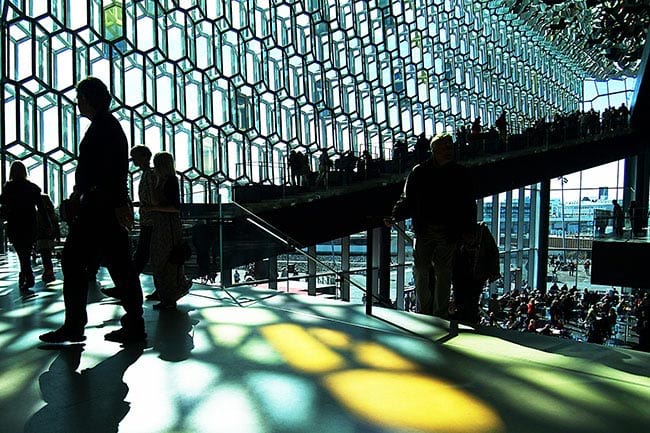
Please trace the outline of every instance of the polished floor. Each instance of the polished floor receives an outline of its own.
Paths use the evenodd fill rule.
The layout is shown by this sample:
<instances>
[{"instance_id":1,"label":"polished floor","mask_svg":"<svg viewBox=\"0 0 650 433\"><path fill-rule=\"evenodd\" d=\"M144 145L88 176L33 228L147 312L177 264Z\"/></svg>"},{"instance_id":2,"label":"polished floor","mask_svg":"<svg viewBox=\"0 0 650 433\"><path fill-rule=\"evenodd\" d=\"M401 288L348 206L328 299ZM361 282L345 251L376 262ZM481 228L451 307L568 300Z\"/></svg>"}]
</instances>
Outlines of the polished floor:
<instances>
[{"instance_id":1,"label":"polished floor","mask_svg":"<svg viewBox=\"0 0 650 433\"><path fill-rule=\"evenodd\" d=\"M174 312L157 312L146 302L147 344L125 347L104 341L103 334L117 328L121 308L94 289L88 307L90 320L85 345L49 346L39 343L38 335L59 325L64 317L60 282L36 286L37 296L23 300L17 294L17 264L14 255L0 256L0 433L216 432L480 432L571 432L642 433L650 429L650 354L574 342L569 340L488 329L473 329L422 316L375 308L373 317L366 316L363 305L348 304L322 297L311 297L248 287L225 290L196 285ZM142 277L146 293L151 290L151 277Z\"/></svg>"}]
</instances>

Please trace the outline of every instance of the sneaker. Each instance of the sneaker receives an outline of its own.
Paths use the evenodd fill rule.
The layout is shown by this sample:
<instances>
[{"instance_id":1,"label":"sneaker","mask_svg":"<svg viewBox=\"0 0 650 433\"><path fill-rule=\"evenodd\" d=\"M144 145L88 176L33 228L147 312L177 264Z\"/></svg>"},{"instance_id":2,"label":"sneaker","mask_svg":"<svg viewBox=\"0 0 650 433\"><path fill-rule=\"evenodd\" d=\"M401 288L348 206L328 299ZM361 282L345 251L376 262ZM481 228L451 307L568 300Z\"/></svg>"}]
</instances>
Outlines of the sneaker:
<instances>
[{"instance_id":1,"label":"sneaker","mask_svg":"<svg viewBox=\"0 0 650 433\"><path fill-rule=\"evenodd\" d=\"M86 340L85 334L76 332L72 332L65 328L62 327L56 330L46 333L39 336L40 340L46 343L54 343L77 342L81 342Z\"/></svg>"},{"instance_id":2,"label":"sneaker","mask_svg":"<svg viewBox=\"0 0 650 433\"><path fill-rule=\"evenodd\" d=\"M138 331L128 330L124 328L120 328L120 329L107 333L104 337L105 340L124 344L129 343L145 342L147 335L144 330Z\"/></svg>"},{"instance_id":3,"label":"sneaker","mask_svg":"<svg viewBox=\"0 0 650 433\"><path fill-rule=\"evenodd\" d=\"M35 286L35 282L33 274L29 275L25 275L21 273L19 279L19 289L22 291L30 289Z\"/></svg>"},{"instance_id":4,"label":"sneaker","mask_svg":"<svg viewBox=\"0 0 650 433\"><path fill-rule=\"evenodd\" d=\"M21 289L20 291L20 295L23 299L30 298L36 296L36 294L33 290L29 289Z\"/></svg>"},{"instance_id":5,"label":"sneaker","mask_svg":"<svg viewBox=\"0 0 650 433\"><path fill-rule=\"evenodd\" d=\"M100 291L106 296L121 300L123 297L123 292L122 290L117 288L118 287L111 287L107 288L101 288Z\"/></svg>"}]
</instances>

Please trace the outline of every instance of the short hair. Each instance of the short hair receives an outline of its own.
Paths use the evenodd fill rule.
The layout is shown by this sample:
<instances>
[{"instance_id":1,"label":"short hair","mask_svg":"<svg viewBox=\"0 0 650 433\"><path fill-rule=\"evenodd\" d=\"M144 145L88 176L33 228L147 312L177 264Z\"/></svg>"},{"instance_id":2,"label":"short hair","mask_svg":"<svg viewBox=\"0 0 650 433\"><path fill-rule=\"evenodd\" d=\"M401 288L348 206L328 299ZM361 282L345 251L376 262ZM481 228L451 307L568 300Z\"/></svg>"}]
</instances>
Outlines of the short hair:
<instances>
[{"instance_id":1,"label":"short hair","mask_svg":"<svg viewBox=\"0 0 650 433\"><path fill-rule=\"evenodd\" d=\"M152 154L151 150L146 146L144 145L136 145L131 148L130 154L132 157L138 155L144 156L148 158L151 158Z\"/></svg>"},{"instance_id":2,"label":"short hair","mask_svg":"<svg viewBox=\"0 0 650 433\"><path fill-rule=\"evenodd\" d=\"M20 161L13 161L10 167L9 174L9 180L27 179L27 170L25 165Z\"/></svg>"},{"instance_id":3,"label":"short hair","mask_svg":"<svg viewBox=\"0 0 650 433\"><path fill-rule=\"evenodd\" d=\"M99 79L95 77L88 77L77 84L76 88L78 93L80 93L86 98L88 102L95 110L100 111L108 110L112 98L105 84Z\"/></svg>"},{"instance_id":4,"label":"short hair","mask_svg":"<svg viewBox=\"0 0 650 433\"><path fill-rule=\"evenodd\" d=\"M161 174L165 176L176 176L174 158L172 154L168 152L158 152L153 158L153 164L155 169Z\"/></svg>"},{"instance_id":5,"label":"short hair","mask_svg":"<svg viewBox=\"0 0 650 433\"><path fill-rule=\"evenodd\" d=\"M430 142L430 146L432 149L436 146L440 144L451 145L453 145L453 140L452 136L448 133L441 133L436 135L432 138Z\"/></svg>"}]
</instances>

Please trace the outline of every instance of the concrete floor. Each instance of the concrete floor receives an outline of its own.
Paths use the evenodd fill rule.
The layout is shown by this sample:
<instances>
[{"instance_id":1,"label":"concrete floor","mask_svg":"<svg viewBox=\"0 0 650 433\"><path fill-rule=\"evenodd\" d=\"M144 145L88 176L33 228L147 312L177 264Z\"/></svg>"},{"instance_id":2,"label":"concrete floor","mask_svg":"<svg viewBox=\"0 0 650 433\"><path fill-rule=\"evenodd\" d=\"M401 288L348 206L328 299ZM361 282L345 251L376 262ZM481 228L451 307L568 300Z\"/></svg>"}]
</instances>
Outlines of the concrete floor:
<instances>
[{"instance_id":1,"label":"concrete floor","mask_svg":"<svg viewBox=\"0 0 650 433\"><path fill-rule=\"evenodd\" d=\"M60 280L45 287L39 281L36 297L23 301L17 294L17 261L12 254L0 257L0 433L207 432L583 432L647 432L650 425L650 355L630 350L579 343L569 340L493 329L473 329L422 316L374 308L374 316L366 316L362 305L246 287L224 291L197 284L174 312L155 312L150 301L145 304L148 338L147 344L125 347L102 340L104 334L118 327L121 308L94 289L88 308L90 320L85 344L54 347L41 344L37 335L61 325L63 312ZM142 278L145 293L151 291L151 278Z\"/></svg>"}]
</instances>

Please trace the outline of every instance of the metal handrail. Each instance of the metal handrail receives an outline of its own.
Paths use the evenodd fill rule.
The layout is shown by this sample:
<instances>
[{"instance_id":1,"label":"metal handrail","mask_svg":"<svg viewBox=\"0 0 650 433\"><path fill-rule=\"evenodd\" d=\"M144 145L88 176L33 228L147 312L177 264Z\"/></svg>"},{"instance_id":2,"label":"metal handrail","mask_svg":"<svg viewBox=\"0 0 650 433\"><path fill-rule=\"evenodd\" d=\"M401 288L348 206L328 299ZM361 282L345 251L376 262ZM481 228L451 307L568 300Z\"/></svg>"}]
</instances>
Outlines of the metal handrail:
<instances>
[{"instance_id":1,"label":"metal handrail","mask_svg":"<svg viewBox=\"0 0 650 433\"><path fill-rule=\"evenodd\" d=\"M347 282L352 286L366 293L366 302L368 302L368 295L382 306L393 308L381 298L373 293L369 293L364 287L349 278L346 277L344 272L338 270L303 250L304 246L268 222L237 202L234 201L231 203L251 216L246 218L247 221L287 246L297 253L302 255L308 259L330 271L343 281Z\"/></svg>"}]
</instances>

